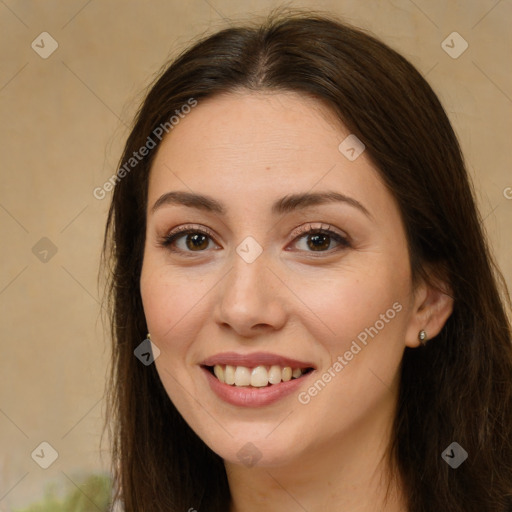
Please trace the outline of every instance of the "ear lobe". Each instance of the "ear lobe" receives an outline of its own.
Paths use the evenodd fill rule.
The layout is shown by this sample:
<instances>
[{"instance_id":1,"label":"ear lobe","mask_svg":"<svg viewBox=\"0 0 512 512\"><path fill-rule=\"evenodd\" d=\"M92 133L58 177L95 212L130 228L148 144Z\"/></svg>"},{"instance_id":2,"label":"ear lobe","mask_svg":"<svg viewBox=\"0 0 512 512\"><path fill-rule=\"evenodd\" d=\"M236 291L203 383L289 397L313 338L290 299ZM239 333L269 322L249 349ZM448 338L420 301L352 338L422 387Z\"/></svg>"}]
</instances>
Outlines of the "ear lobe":
<instances>
[{"instance_id":1,"label":"ear lobe","mask_svg":"<svg viewBox=\"0 0 512 512\"><path fill-rule=\"evenodd\" d=\"M438 335L453 311L453 299L451 291L445 283L433 285L422 282L418 287L415 294L415 301L410 324L407 330L406 339L406 345L412 348L420 346L422 344L419 338L420 331L424 330L426 333L426 339L423 343Z\"/></svg>"}]
</instances>

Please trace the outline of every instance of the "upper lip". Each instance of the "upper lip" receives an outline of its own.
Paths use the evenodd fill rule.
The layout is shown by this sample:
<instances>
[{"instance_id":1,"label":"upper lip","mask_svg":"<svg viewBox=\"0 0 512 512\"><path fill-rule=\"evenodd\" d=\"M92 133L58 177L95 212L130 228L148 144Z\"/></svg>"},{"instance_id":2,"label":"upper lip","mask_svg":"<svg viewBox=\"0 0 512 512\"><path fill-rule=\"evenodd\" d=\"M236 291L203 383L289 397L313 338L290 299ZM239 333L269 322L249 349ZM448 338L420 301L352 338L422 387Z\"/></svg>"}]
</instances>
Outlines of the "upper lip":
<instances>
[{"instance_id":1,"label":"upper lip","mask_svg":"<svg viewBox=\"0 0 512 512\"><path fill-rule=\"evenodd\" d=\"M223 352L211 356L200 363L205 366L226 365L239 366L243 366L252 368L258 366L268 366L277 365L282 367L301 368L315 368L312 363L301 361L276 354L264 352L257 352L249 354L241 354L233 352Z\"/></svg>"}]
</instances>

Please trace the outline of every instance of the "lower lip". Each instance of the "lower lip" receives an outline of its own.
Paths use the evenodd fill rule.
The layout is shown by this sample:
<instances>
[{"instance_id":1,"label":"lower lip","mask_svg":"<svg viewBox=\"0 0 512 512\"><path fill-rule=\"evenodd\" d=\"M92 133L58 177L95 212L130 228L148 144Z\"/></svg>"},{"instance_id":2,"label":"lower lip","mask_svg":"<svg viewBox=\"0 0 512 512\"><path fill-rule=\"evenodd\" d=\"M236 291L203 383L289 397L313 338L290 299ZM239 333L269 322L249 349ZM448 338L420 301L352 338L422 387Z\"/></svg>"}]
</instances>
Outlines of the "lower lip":
<instances>
[{"instance_id":1,"label":"lower lip","mask_svg":"<svg viewBox=\"0 0 512 512\"><path fill-rule=\"evenodd\" d=\"M299 378L277 384L259 388L253 387L239 387L222 383L207 369L202 367L211 388L217 396L226 402L236 406L249 407L258 407L271 404L281 399L298 391L298 390L313 372L312 371Z\"/></svg>"}]
</instances>

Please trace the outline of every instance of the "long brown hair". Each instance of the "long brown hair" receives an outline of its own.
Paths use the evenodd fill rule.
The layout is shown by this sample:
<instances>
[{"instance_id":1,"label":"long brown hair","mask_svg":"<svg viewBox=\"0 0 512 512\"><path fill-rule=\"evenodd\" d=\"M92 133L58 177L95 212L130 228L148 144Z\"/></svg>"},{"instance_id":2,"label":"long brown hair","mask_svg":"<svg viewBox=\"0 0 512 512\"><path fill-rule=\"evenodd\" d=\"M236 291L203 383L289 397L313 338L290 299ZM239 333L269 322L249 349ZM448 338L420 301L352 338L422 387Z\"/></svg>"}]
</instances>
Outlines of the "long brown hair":
<instances>
[{"instance_id":1,"label":"long brown hair","mask_svg":"<svg viewBox=\"0 0 512 512\"><path fill-rule=\"evenodd\" d=\"M187 425L165 392L154 365L144 366L133 354L147 333L139 286L145 237L148 178L157 146L131 169L125 166L134 153L147 144L148 137L193 98L197 102L235 89L289 91L312 96L327 105L366 146L367 152L399 206L406 232L414 278L441 279L450 284L455 308L440 334L424 347L404 350L398 406L391 447L393 471L399 476L410 512L507 512L512 503L512 354L511 331L504 304L511 306L506 286L490 254L457 138L435 93L408 60L369 34L326 14L288 10L271 14L266 20L224 29L197 42L175 59L152 85L138 113L120 162L125 169L114 189L104 240L104 263L110 275L109 288L113 349L107 422L112 439L112 461L115 486L127 512L195 510L225 512L229 509L230 495L223 461ZM470 454L461 466L453 470L440 455L454 440Z\"/></svg>"}]
</instances>

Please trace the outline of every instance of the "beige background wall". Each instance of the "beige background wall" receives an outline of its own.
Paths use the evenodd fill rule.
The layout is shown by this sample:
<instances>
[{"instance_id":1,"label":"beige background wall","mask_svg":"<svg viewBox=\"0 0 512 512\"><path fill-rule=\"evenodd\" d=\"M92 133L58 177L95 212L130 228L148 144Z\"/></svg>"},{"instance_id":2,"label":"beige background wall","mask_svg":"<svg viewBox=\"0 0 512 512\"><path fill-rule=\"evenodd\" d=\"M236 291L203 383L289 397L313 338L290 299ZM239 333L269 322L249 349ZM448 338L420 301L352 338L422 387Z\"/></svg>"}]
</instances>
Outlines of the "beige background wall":
<instances>
[{"instance_id":1,"label":"beige background wall","mask_svg":"<svg viewBox=\"0 0 512 512\"><path fill-rule=\"evenodd\" d=\"M42 495L45 482L75 482L82 472L107 470L109 464L106 439L100 449L104 384L109 348L101 323L99 302L101 293L96 284L101 240L109 197L99 201L92 194L115 170L129 123L146 85L168 58L183 48L192 37L282 4L274 1L194 0L141 1L99 0L49 1L1 0L0 5L0 131L0 221L2 240L0 284L1 338L0 375L0 512L26 504ZM459 136L476 189L485 224L508 283L512 285L511 237L512 205L512 80L510 71L512 2L492 0L454 1L439 0L328 0L292 2L288 5L321 8L343 15L348 21L369 29L412 61L429 80L447 110ZM47 469L42 469L31 459L31 452L44 440L56 449L60 457ZM440 43L455 30L470 44L466 51L455 60L444 51ZM30 45L43 32L47 32L59 43L56 51L44 60ZM45 52L51 41L45 36Z\"/></svg>"}]
</instances>

